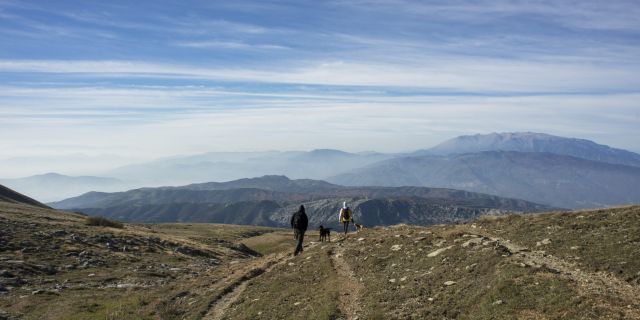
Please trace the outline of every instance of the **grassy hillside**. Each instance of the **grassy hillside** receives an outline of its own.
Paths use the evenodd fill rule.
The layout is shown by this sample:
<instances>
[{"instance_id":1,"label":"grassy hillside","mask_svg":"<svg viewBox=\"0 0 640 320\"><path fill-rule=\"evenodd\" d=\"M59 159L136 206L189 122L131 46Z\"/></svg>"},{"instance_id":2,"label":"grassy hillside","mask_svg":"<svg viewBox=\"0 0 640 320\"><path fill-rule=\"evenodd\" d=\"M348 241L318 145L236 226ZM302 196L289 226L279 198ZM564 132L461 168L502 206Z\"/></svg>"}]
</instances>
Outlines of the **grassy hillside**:
<instances>
[{"instance_id":1,"label":"grassy hillside","mask_svg":"<svg viewBox=\"0 0 640 320\"><path fill-rule=\"evenodd\" d=\"M333 244L316 246L270 273L253 281L229 310L228 319L314 318L405 319L640 319L640 206L607 210L484 218L471 224L427 227L399 226L369 229Z\"/></svg>"},{"instance_id":2,"label":"grassy hillside","mask_svg":"<svg viewBox=\"0 0 640 320\"><path fill-rule=\"evenodd\" d=\"M424 227L403 225L367 229L344 238L333 233L331 243L317 243L317 232L310 229L303 254L296 257L289 256L294 243L290 231L281 229L205 224L172 224L126 225L122 228L87 226L87 217L19 204L0 204L0 318L20 319L640 319L640 216L640 207L527 215L487 216L467 224Z\"/></svg>"},{"instance_id":3,"label":"grassy hillside","mask_svg":"<svg viewBox=\"0 0 640 320\"><path fill-rule=\"evenodd\" d=\"M276 232L271 241L262 243L264 248L269 248L271 242L275 246L284 239L277 236L277 229L223 225L202 224L125 225L122 229L87 225L87 216L60 212L21 204L0 203L0 318L49 319L160 319L197 318L206 313L212 300L225 290L228 281L235 281L233 269L238 268L239 272L251 266L247 263L255 260L261 255L241 243L255 237Z\"/></svg>"}]
</instances>

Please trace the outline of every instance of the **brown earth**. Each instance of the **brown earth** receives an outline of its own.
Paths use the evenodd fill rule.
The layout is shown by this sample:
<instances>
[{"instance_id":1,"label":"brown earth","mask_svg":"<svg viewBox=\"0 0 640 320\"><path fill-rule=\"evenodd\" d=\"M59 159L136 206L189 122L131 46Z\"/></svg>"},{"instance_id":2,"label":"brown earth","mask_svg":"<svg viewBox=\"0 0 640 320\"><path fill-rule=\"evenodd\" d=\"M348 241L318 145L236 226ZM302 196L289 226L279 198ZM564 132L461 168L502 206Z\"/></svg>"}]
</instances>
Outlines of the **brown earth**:
<instances>
[{"instance_id":1,"label":"brown earth","mask_svg":"<svg viewBox=\"0 0 640 320\"><path fill-rule=\"evenodd\" d=\"M1 203L0 212L0 319L640 319L640 236L640 207L528 215L488 216L468 224L421 227L403 225L369 229L343 237L334 236L331 243L317 243L317 233L307 234L304 253L294 258L290 254L294 244L289 230L256 227L202 224L124 225L123 229L86 225L86 216L25 205Z\"/></svg>"}]
</instances>

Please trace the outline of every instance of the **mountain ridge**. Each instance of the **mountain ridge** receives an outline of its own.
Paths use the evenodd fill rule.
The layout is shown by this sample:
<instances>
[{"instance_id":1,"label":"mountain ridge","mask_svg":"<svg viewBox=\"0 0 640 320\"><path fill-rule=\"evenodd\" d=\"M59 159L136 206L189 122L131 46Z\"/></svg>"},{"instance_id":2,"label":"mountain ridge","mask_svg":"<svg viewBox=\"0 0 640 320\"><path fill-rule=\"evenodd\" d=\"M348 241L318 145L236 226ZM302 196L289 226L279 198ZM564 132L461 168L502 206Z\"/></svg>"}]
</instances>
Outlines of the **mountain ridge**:
<instances>
[{"instance_id":1,"label":"mountain ridge","mask_svg":"<svg viewBox=\"0 0 640 320\"><path fill-rule=\"evenodd\" d=\"M25 204L38 207L45 208L50 208L46 205L41 203L36 200L22 194L0 184L0 202L21 204Z\"/></svg>"},{"instance_id":2,"label":"mountain ridge","mask_svg":"<svg viewBox=\"0 0 640 320\"><path fill-rule=\"evenodd\" d=\"M117 191L126 187L125 182L119 179L107 177L89 176L70 176L51 172L47 173L20 178L8 179L0 179L0 182L8 186L13 189L27 194L42 201L48 202L55 201L92 191Z\"/></svg>"},{"instance_id":3,"label":"mountain ridge","mask_svg":"<svg viewBox=\"0 0 640 320\"><path fill-rule=\"evenodd\" d=\"M485 152L440 156L434 155L397 158L371 165L348 174L344 174L328 179L330 182L346 185L384 185L388 186L415 185L419 186L452 188L522 199L557 207L574 208L585 208L640 203L640 168L636 167L594 161L556 154L507 151L487 151Z\"/></svg>"},{"instance_id":4,"label":"mountain ridge","mask_svg":"<svg viewBox=\"0 0 640 320\"><path fill-rule=\"evenodd\" d=\"M562 137L543 133L527 132L504 132L500 133L465 135L456 137L443 142L425 151L416 153L416 155L442 155L472 153L490 151L544 152L570 156L607 163L628 165L640 167L640 154L622 149L614 148L585 139Z\"/></svg>"},{"instance_id":5,"label":"mountain ridge","mask_svg":"<svg viewBox=\"0 0 640 320\"><path fill-rule=\"evenodd\" d=\"M345 200L351 205L357 218L366 221L372 226L391 221L395 223L429 223L463 221L489 212L512 211L530 212L547 210L551 207L520 200L444 188L404 187L397 188L385 187L369 187L349 188L309 179L292 180L282 176L265 176L259 178L243 179L209 185L190 185L179 187L146 188L114 193L90 193L50 204L54 208L79 211L92 215L102 215L126 221L150 222L187 221L245 224L257 224L283 227L288 225L289 216L300 204L304 204L310 212L314 212L318 224L337 225L336 215ZM386 215L397 218L388 220L382 218ZM258 187L270 186L269 191ZM325 188L317 188L318 184Z\"/></svg>"}]
</instances>

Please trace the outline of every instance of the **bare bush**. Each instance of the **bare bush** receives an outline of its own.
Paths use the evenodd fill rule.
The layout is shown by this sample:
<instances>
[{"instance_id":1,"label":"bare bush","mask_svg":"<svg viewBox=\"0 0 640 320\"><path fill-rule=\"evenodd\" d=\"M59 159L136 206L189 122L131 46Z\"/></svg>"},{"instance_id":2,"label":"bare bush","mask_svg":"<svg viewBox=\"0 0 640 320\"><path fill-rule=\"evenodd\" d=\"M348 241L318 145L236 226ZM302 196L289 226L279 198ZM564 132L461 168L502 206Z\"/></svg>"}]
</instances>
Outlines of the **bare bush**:
<instances>
[{"instance_id":1,"label":"bare bush","mask_svg":"<svg viewBox=\"0 0 640 320\"><path fill-rule=\"evenodd\" d=\"M87 217L87 225L94 226L101 226L117 228L124 228L124 227L123 223L116 221L107 219L107 218L99 216L95 216L91 217Z\"/></svg>"}]
</instances>

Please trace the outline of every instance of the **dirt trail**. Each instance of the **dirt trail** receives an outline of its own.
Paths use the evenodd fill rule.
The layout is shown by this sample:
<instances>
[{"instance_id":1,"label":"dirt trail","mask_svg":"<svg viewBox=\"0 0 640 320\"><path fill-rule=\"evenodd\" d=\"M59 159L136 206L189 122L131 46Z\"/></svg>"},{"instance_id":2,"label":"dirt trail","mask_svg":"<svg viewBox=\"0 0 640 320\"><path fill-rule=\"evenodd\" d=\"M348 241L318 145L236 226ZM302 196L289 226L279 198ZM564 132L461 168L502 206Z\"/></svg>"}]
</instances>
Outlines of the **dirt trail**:
<instances>
[{"instance_id":1,"label":"dirt trail","mask_svg":"<svg viewBox=\"0 0 640 320\"><path fill-rule=\"evenodd\" d=\"M469 234L473 234L482 237L487 240L495 242L496 247L500 247L509 252L512 258L528 267L539 268L543 268L551 272L570 279L576 282L578 291L582 294L591 296L606 295L619 297L621 310L620 310L627 318L640 319L640 312L638 305L640 294L640 288L630 284L620 279L608 272L592 272L583 270L576 264L546 253L539 251L533 251L526 247L517 244L511 241L485 233L477 233L476 230L468 230Z\"/></svg>"},{"instance_id":2,"label":"dirt trail","mask_svg":"<svg viewBox=\"0 0 640 320\"><path fill-rule=\"evenodd\" d=\"M338 306L340 311L340 315L338 319L344 319L353 320L358 319L362 311L359 302L363 290L364 292L363 286L355 276L349 265L344 258L344 247L340 246L337 246L331 255L333 266L338 274L340 288L339 293L339 302Z\"/></svg>"},{"instance_id":3,"label":"dirt trail","mask_svg":"<svg viewBox=\"0 0 640 320\"><path fill-rule=\"evenodd\" d=\"M249 262L241 267L249 270L244 272L239 276L232 276L222 281L230 283L222 289L220 294L211 301L208 309L202 319L205 320L222 320L226 312L240 297L245 290L249 282L259 276L272 270L276 267L285 263L294 258L289 252L283 253L272 254ZM305 247L306 250L318 244L312 243Z\"/></svg>"}]
</instances>

